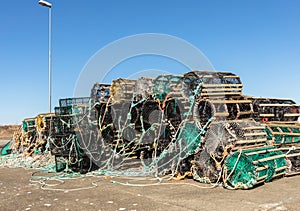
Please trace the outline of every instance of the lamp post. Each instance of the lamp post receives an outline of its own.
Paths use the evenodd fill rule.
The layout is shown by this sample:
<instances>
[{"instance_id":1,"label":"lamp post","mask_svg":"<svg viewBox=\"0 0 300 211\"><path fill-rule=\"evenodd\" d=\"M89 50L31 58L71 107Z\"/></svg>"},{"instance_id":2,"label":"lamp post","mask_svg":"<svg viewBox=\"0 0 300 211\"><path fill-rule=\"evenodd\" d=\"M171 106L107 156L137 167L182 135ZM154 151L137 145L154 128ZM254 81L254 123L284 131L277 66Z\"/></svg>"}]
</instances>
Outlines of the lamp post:
<instances>
[{"instance_id":1,"label":"lamp post","mask_svg":"<svg viewBox=\"0 0 300 211\"><path fill-rule=\"evenodd\" d=\"M40 0L38 3L42 6L48 7L49 9L49 59L48 74L48 91L49 109L50 114L51 112L51 94L52 72L52 14L51 7L52 9L52 4L46 1L42 0Z\"/></svg>"}]
</instances>

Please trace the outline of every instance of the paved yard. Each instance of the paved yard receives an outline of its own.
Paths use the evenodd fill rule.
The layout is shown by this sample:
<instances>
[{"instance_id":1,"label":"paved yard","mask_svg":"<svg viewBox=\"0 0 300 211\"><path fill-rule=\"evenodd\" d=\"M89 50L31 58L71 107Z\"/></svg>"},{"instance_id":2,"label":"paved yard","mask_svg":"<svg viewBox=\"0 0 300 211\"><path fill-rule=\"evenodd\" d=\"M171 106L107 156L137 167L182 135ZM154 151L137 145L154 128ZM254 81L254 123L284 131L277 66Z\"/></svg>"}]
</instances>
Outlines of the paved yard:
<instances>
[{"instance_id":1,"label":"paved yard","mask_svg":"<svg viewBox=\"0 0 300 211\"><path fill-rule=\"evenodd\" d=\"M147 179L141 183L149 185L148 186L136 187L118 184L122 182L126 183L130 179L120 178L90 177L83 177L76 179L63 180L63 182L56 180L46 181L46 183L55 185L46 187L59 190L41 190L42 184L30 182L33 170L0 168L0 210L108 210L300 210L300 196L299 192L300 184L300 176L280 179L251 190L228 190L221 187L213 188L209 185L199 183L189 179L177 182L165 182L159 185L155 185L156 181ZM85 190L66 191L73 188ZM89 189L85 189L93 186L94 183L97 187ZM35 175L40 175L43 173L39 173Z\"/></svg>"}]
</instances>

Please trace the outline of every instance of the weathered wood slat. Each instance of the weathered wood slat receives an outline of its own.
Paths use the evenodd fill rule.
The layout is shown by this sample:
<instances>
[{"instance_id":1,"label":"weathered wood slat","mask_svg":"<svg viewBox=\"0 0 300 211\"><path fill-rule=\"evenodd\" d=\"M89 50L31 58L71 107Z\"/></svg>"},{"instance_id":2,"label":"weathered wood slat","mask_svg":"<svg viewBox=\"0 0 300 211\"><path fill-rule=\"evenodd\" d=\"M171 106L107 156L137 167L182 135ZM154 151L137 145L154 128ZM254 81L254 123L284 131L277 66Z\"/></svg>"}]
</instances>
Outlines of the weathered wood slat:
<instances>
[{"instance_id":1,"label":"weathered wood slat","mask_svg":"<svg viewBox=\"0 0 300 211\"><path fill-rule=\"evenodd\" d=\"M248 144L253 143L257 143L266 142L267 140L265 137L264 139L260 139L250 140L240 140L235 143L236 144L245 144L250 143Z\"/></svg>"},{"instance_id":2,"label":"weathered wood slat","mask_svg":"<svg viewBox=\"0 0 300 211\"><path fill-rule=\"evenodd\" d=\"M274 104L270 103L262 103L264 104L260 104L258 105L262 107L263 106L278 107L291 107L298 106L300 105L294 104L287 104L273 103Z\"/></svg>"},{"instance_id":3,"label":"weathered wood slat","mask_svg":"<svg viewBox=\"0 0 300 211\"><path fill-rule=\"evenodd\" d=\"M230 95L241 95L241 92L221 92L219 93L201 93L201 96L215 96Z\"/></svg>"},{"instance_id":4,"label":"weathered wood slat","mask_svg":"<svg viewBox=\"0 0 300 211\"><path fill-rule=\"evenodd\" d=\"M235 87L233 86L237 87L241 87L244 85L240 84L204 84L201 86L206 87L223 87L221 86L226 87Z\"/></svg>"},{"instance_id":5,"label":"weathered wood slat","mask_svg":"<svg viewBox=\"0 0 300 211\"><path fill-rule=\"evenodd\" d=\"M256 136L264 136L267 134L264 132L261 132L257 133L246 133L243 135L247 137Z\"/></svg>"}]
</instances>

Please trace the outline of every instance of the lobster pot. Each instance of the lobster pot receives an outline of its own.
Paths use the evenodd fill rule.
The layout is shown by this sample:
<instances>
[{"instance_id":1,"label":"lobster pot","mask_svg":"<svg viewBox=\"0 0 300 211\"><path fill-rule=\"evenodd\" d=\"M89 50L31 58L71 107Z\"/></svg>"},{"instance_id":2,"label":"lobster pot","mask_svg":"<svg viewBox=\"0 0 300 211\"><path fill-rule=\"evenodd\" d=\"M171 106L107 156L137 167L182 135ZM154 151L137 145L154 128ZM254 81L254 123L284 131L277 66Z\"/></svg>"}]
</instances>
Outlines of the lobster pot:
<instances>
[{"instance_id":1,"label":"lobster pot","mask_svg":"<svg viewBox=\"0 0 300 211\"><path fill-rule=\"evenodd\" d=\"M131 113L131 117L136 120L134 123L135 123L135 127L137 130L141 130L143 131L147 130L155 124L155 125L159 125L162 124L163 118L163 114L162 110L161 110L158 102L154 100L148 99L150 100L145 100L144 102L139 105L134 106L137 108L138 112L138 116L135 118L132 117L134 117L134 113Z\"/></svg>"},{"instance_id":2,"label":"lobster pot","mask_svg":"<svg viewBox=\"0 0 300 211\"><path fill-rule=\"evenodd\" d=\"M192 71L185 74L183 80L185 84L185 89L184 89L186 97L192 96L196 93L199 94L200 98L213 98L211 99L220 98L232 98L239 97L242 92L242 84L239 77L234 74L230 73L223 72L203 71Z\"/></svg>"},{"instance_id":3,"label":"lobster pot","mask_svg":"<svg viewBox=\"0 0 300 211\"><path fill-rule=\"evenodd\" d=\"M22 125L23 134L28 132L35 131L36 121L35 123L35 118L27 118L23 120Z\"/></svg>"},{"instance_id":4,"label":"lobster pot","mask_svg":"<svg viewBox=\"0 0 300 211\"><path fill-rule=\"evenodd\" d=\"M252 101L246 99L242 95L242 84L239 77L231 73L222 72L202 71L191 71L191 72L184 74L184 92L186 97L196 95L196 101L193 108L193 116L194 120L199 120L202 125L205 125L210 118L214 117L217 121L224 120L246 119L251 117L253 112Z\"/></svg>"},{"instance_id":5,"label":"lobster pot","mask_svg":"<svg viewBox=\"0 0 300 211\"><path fill-rule=\"evenodd\" d=\"M203 150L198 152L195 155L194 168L194 179L195 179L201 182L215 182L219 180L221 176L220 175L224 159L231 153L240 150L251 148L255 148L265 146L267 140L265 130L264 132L265 127L259 123L251 120L237 120L235 121L228 121L212 122L209 126L205 134L203 141Z\"/></svg>"},{"instance_id":6,"label":"lobster pot","mask_svg":"<svg viewBox=\"0 0 300 211\"><path fill-rule=\"evenodd\" d=\"M51 154L55 156L56 171L58 172L63 170L66 169L70 169L75 172L86 173L91 170L94 165L90 159L84 152L84 151L80 145L76 134L73 134L69 136L63 136L59 138L57 136L55 139L51 139L50 144L51 148Z\"/></svg>"},{"instance_id":7,"label":"lobster pot","mask_svg":"<svg viewBox=\"0 0 300 211\"><path fill-rule=\"evenodd\" d=\"M112 97L113 103L117 102L126 101L133 101L135 94L135 88L136 80L132 80L120 78L119 79L113 80L110 91L110 93Z\"/></svg>"},{"instance_id":8,"label":"lobster pot","mask_svg":"<svg viewBox=\"0 0 300 211\"><path fill-rule=\"evenodd\" d=\"M153 92L155 96L155 98L161 101L163 101L168 97L178 97L178 95L182 95L179 93L182 92L182 76L172 75L161 75L154 79L154 83Z\"/></svg>"},{"instance_id":9,"label":"lobster pot","mask_svg":"<svg viewBox=\"0 0 300 211\"><path fill-rule=\"evenodd\" d=\"M43 133L43 134L48 136L49 135L49 131L51 122L51 118L56 115L54 114L56 113L48 113L44 114L41 114L37 115L36 120L35 118L37 129L37 130L39 133Z\"/></svg>"},{"instance_id":10,"label":"lobster pot","mask_svg":"<svg viewBox=\"0 0 300 211\"><path fill-rule=\"evenodd\" d=\"M170 98L165 101L163 105L164 105L163 110L164 108L164 115L168 123L169 122L175 130L178 130L180 125L181 125L182 121L184 121L189 113L189 106L186 106L186 103L179 98Z\"/></svg>"},{"instance_id":11,"label":"lobster pot","mask_svg":"<svg viewBox=\"0 0 300 211\"><path fill-rule=\"evenodd\" d=\"M61 107L65 107L75 105L89 105L90 103L90 97L83 97L79 98L73 98L59 99L59 106Z\"/></svg>"},{"instance_id":12,"label":"lobster pot","mask_svg":"<svg viewBox=\"0 0 300 211\"><path fill-rule=\"evenodd\" d=\"M111 105L107 104L103 105L100 110L99 119L99 127L100 127L105 140L109 143L113 142L113 140L118 140L123 137L125 137L126 142L130 142L133 139L137 139L133 133L139 134L143 131L146 131L150 128L155 124L157 125L161 124L162 120L162 112L159 107L159 103L153 100L147 100L137 103L133 107L131 102L115 103Z\"/></svg>"},{"instance_id":13,"label":"lobster pot","mask_svg":"<svg viewBox=\"0 0 300 211\"><path fill-rule=\"evenodd\" d=\"M76 146L72 143L71 138L76 136L76 135L74 131L74 126L72 123L72 117L70 116L54 116L52 119L51 133L51 137L49 140L49 148L52 155L55 155L68 156L68 153L72 151L75 152L74 149L70 149L73 148L70 146Z\"/></svg>"},{"instance_id":14,"label":"lobster pot","mask_svg":"<svg viewBox=\"0 0 300 211\"><path fill-rule=\"evenodd\" d=\"M193 118L200 121L202 125L205 125L209 119L213 117L218 120L230 120L243 119L250 118L253 112L252 106L250 100L245 100L242 98L233 100L219 99L206 99L198 98L195 103L194 105L193 112Z\"/></svg>"},{"instance_id":15,"label":"lobster pot","mask_svg":"<svg viewBox=\"0 0 300 211\"><path fill-rule=\"evenodd\" d=\"M51 121L51 134L53 137L60 136L67 136L73 132L74 131L74 127L73 123L72 118L71 116L54 116Z\"/></svg>"},{"instance_id":16,"label":"lobster pot","mask_svg":"<svg viewBox=\"0 0 300 211\"><path fill-rule=\"evenodd\" d=\"M286 174L287 164L285 156L282 152L275 148L271 146L265 147L246 150L239 151L235 152L227 157L224 164L223 174L223 178L225 185L235 189L248 189L265 182L270 182L274 178L282 176Z\"/></svg>"},{"instance_id":17,"label":"lobster pot","mask_svg":"<svg viewBox=\"0 0 300 211\"><path fill-rule=\"evenodd\" d=\"M70 106L65 106L63 107L56 107L54 108L55 114L55 115L59 116L64 115L69 115L73 113L73 109L72 108L74 107Z\"/></svg>"},{"instance_id":18,"label":"lobster pot","mask_svg":"<svg viewBox=\"0 0 300 211\"><path fill-rule=\"evenodd\" d=\"M105 103L108 102L110 95L110 89L111 85L109 84L95 83L92 88L90 97L93 104L97 102L101 103Z\"/></svg>"},{"instance_id":19,"label":"lobster pot","mask_svg":"<svg viewBox=\"0 0 300 211\"><path fill-rule=\"evenodd\" d=\"M138 107L131 107L131 102L130 101L126 102L120 103L115 103L111 105L106 105L109 107L103 107L102 111L103 115L100 119L101 123L101 129L102 137L104 138L105 142L109 144L113 147L122 148L126 151L130 150L131 145L135 142L138 142L139 135L139 131L135 130L135 122L138 122L139 112Z\"/></svg>"},{"instance_id":20,"label":"lobster pot","mask_svg":"<svg viewBox=\"0 0 300 211\"><path fill-rule=\"evenodd\" d=\"M46 144L48 143L48 139L52 134L51 135L52 117L56 114L52 113L47 113L45 114L39 114L36 118L36 123L37 139L35 145L35 149L39 148L42 153L46 148Z\"/></svg>"},{"instance_id":21,"label":"lobster pot","mask_svg":"<svg viewBox=\"0 0 300 211\"><path fill-rule=\"evenodd\" d=\"M60 99L59 102L60 106L59 107L55 107L55 115L59 117L60 121L64 123L64 124L68 124L72 127L75 125L81 124L82 127L82 125L87 123L87 118L84 118L84 122L82 117L86 117L89 115L90 111L90 99L89 97L86 97L82 98L72 98Z\"/></svg>"},{"instance_id":22,"label":"lobster pot","mask_svg":"<svg viewBox=\"0 0 300 211\"><path fill-rule=\"evenodd\" d=\"M266 130L268 137L268 142L269 140L270 144L277 145L285 146L286 145L300 145L300 125L298 124L281 124L271 123L267 123L266 126Z\"/></svg>"},{"instance_id":23,"label":"lobster pot","mask_svg":"<svg viewBox=\"0 0 300 211\"><path fill-rule=\"evenodd\" d=\"M291 176L300 174L300 148L298 145L297 147L293 146L291 147L279 147L278 150L279 150L285 154L287 165L287 176Z\"/></svg>"},{"instance_id":24,"label":"lobster pot","mask_svg":"<svg viewBox=\"0 0 300 211\"><path fill-rule=\"evenodd\" d=\"M64 146L65 140L71 136L73 136L78 132L84 131L84 134L89 132L89 112L90 104L89 106L90 98L88 97L84 98L74 98L60 99L60 107L55 107L55 115L51 119L51 136L53 136L55 140L55 145L60 146ZM67 148L69 147L67 144Z\"/></svg>"},{"instance_id":25,"label":"lobster pot","mask_svg":"<svg viewBox=\"0 0 300 211\"><path fill-rule=\"evenodd\" d=\"M126 151L133 151L132 155L142 156L143 159L147 157L151 157L152 152L153 148L155 142L162 137L165 128L162 123L162 116L163 118L162 112L159 107L159 103L156 101L148 99L135 105L135 106L130 109L130 124L124 126L122 130L117 131L119 137L121 137L123 142L127 144Z\"/></svg>"},{"instance_id":26,"label":"lobster pot","mask_svg":"<svg viewBox=\"0 0 300 211\"><path fill-rule=\"evenodd\" d=\"M226 151L231 150L235 151L237 150L258 147L262 146L267 144L266 134L264 125L262 125L252 120L239 120L237 121L230 121L212 122L207 131L205 135L205 147L209 154L213 155L218 159L223 159L223 157L226 153Z\"/></svg>"},{"instance_id":27,"label":"lobster pot","mask_svg":"<svg viewBox=\"0 0 300 211\"><path fill-rule=\"evenodd\" d=\"M55 155L55 157L66 161L66 165L62 165L74 171L79 171L82 173L88 171L92 163L87 156L86 152L90 153L94 145L97 145L96 139L98 132L91 127L88 123L84 115L78 114L71 114L67 115L61 115L53 116L51 119L50 130L51 128L51 136L49 139L49 148L52 155ZM60 162L56 162L57 167L57 171L62 168L58 167L62 164ZM83 163L89 164L84 166ZM69 107L74 107L74 105Z\"/></svg>"},{"instance_id":28,"label":"lobster pot","mask_svg":"<svg viewBox=\"0 0 300 211\"><path fill-rule=\"evenodd\" d=\"M106 103L100 104L100 105L97 111L98 112L99 126L100 128L104 128L110 125L118 130L120 130L129 124L137 122L139 117L140 110L141 104L136 104L136 105L132 107L132 102L130 101L126 101L128 102L116 102L112 104Z\"/></svg>"},{"instance_id":29,"label":"lobster pot","mask_svg":"<svg viewBox=\"0 0 300 211\"><path fill-rule=\"evenodd\" d=\"M22 121L22 135L21 133L18 139L16 139L16 143L17 148L19 151L30 152L31 150L34 146L36 142L37 138L36 119L37 118L27 118ZM23 146L22 147L22 148L19 147Z\"/></svg>"},{"instance_id":30,"label":"lobster pot","mask_svg":"<svg viewBox=\"0 0 300 211\"><path fill-rule=\"evenodd\" d=\"M161 107L164 111L165 116L167 121L171 123L173 127L177 130L181 122L189 117L191 112L191 107L194 102L194 98L187 98L184 94L184 84L182 80L182 76L170 75L159 75L154 81L154 89L153 87L155 97L162 102Z\"/></svg>"},{"instance_id":31,"label":"lobster pot","mask_svg":"<svg viewBox=\"0 0 300 211\"><path fill-rule=\"evenodd\" d=\"M55 115L59 116L68 115L84 115L88 113L89 111L89 105L69 105L71 106L67 106L55 107Z\"/></svg>"},{"instance_id":32,"label":"lobster pot","mask_svg":"<svg viewBox=\"0 0 300 211\"><path fill-rule=\"evenodd\" d=\"M259 123L252 120L248 120L246 121L244 120L240 120L236 122L238 126L235 130L234 128L235 133L239 134L235 143L234 142L234 147L231 149L234 151L242 149L252 148L256 147L265 146L267 143L267 139L265 130L265 126Z\"/></svg>"},{"instance_id":33,"label":"lobster pot","mask_svg":"<svg viewBox=\"0 0 300 211\"><path fill-rule=\"evenodd\" d=\"M35 118L28 118L23 120L22 125L22 130L23 128L22 134L20 134L16 140L16 145L18 150L20 150L20 148L21 144L24 148L23 149L26 154L26 155L30 156L34 153L44 152L46 144L47 144L47 138L49 137L50 125L50 120L54 113L50 113L46 114L40 114Z\"/></svg>"},{"instance_id":34,"label":"lobster pot","mask_svg":"<svg viewBox=\"0 0 300 211\"><path fill-rule=\"evenodd\" d=\"M299 116L300 116L300 106L296 104L293 100L287 99L279 99L259 98L250 98L248 99L252 100L254 113L253 117L256 121L260 121L264 122L273 121L296 122L297 121Z\"/></svg>"},{"instance_id":35,"label":"lobster pot","mask_svg":"<svg viewBox=\"0 0 300 211\"><path fill-rule=\"evenodd\" d=\"M99 118L101 107L109 102L110 96L110 89L111 85L109 84L95 83L92 88L91 91L90 98L91 104L90 117L90 121L95 125L99 126Z\"/></svg>"},{"instance_id":36,"label":"lobster pot","mask_svg":"<svg viewBox=\"0 0 300 211\"><path fill-rule=\"evenodd\" d=\"M154 79L153 78L145 77L141 77L136 81L135 90L137 101L142 100L140 99L145 99L152 98L153 96Z\"/></svg>"},{"instance_id":37,"label":"lobster pot","mask_svg":"<svg viewBox=\"0 0 300 211\"><path fill-rule=\"evenodd\" d=\"M76 146L77 148L77 140L76 142L77 137L76 134L72 133L61 135L54 135L52 139L50 139L49 147L52 155L58 155L67 157L73 155L75 155L77 151Z\"/></svg>"}]
</instances>

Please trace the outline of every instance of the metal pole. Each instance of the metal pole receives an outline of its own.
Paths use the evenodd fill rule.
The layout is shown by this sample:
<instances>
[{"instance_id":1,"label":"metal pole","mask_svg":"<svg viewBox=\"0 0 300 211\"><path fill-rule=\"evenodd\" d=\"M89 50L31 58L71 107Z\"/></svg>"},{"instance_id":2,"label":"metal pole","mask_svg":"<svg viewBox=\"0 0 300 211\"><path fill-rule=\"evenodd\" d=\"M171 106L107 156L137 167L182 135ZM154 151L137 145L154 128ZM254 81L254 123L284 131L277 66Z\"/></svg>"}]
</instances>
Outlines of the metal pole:
<instances>
[{"instance_id":1,"label":"metal pole","mask_svg":"<svg viewBox=\"0 0 300 211\"><path fill-rule=\"evenodd\" d=\"M51 98L52 86L51 88L52 80L52 7L50 7L49 10L49 62L48 60L49 64L48 79L48 86L49 91L48 95L49 99L49 111L51 114Z\"/></svg>"}]
</instances>

